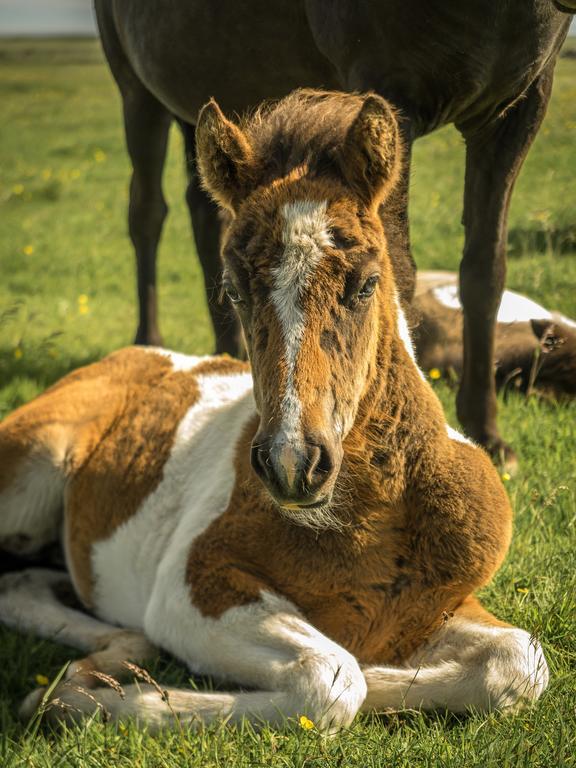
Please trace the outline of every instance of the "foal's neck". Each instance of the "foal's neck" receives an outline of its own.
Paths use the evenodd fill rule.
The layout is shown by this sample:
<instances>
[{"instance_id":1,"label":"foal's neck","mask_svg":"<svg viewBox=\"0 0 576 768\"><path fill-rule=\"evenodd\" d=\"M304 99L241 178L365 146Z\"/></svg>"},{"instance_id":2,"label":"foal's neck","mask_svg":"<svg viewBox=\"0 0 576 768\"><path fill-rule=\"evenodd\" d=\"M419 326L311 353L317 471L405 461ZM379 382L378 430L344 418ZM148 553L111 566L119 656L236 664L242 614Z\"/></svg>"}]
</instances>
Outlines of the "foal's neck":
<instances>
[{"instance_id":1,"label":"foal's neck","mask_svg":"<svg viewBox=\"0 0 576 768\"><path fill-rule=\"evenodd\" d=\"M376 365L377 375L361 402L355 423L344 444L345 462L355 485L368 485L369 493L381 496L381 500L389 502L403 493L414 467L419 466L419 458L430 453L439 433L444 430L444 414L438 399L425 380L396 324L391 334L381 334L378 345Z\"/></svg>"}]
</instances>

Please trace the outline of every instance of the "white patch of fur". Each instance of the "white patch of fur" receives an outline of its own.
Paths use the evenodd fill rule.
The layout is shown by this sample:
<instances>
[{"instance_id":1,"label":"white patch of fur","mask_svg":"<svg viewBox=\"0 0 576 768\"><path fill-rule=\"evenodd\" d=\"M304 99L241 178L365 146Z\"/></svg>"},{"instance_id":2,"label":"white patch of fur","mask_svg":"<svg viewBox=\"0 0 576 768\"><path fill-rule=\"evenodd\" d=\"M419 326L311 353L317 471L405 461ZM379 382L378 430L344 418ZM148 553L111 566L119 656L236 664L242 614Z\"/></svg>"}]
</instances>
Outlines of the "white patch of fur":
<instances>
[{"instance_id":1,"label":"white patch of fur","mask_svg":"<svg viewBox=\"0 0 576 768\"><path fill-rule=\"evenodd\" d=\"M170 350L158 347L142 347L143 350L149 353L155 354L167 359L172 363L172 368L174 372L187 372L191 371L200 364L206 361L214 359L210 356L193 356L175 352Z\"/></svg>"},{"instance_id":2,"label":"white patch of fur","mask_svg":"<svg viewBox=\"0 0 576 768\"><path fill-rule=\"evenodd\" d=\"M284 219L283 240L284 250L280 265L273 270L274 282L271 298L280 323L286 347L285 354L287 369L286 386L281 405L283 416L283 426L285 434L280 439L292 439L300 435L301 404L294 380L296 362L304 333L306 321L301 301L303 294L313 275L315 268L323 256L323 248L332 245L326 214L327 202L299 201L284 205L282 212Z\"/></svg>"},{"instance_id":3,"label":"white patch of fur","mask_svg":"<svg viewBox=\"0 0 576 768\"><path fill-rule=\"evenodd\" d=\"M528 322L533 319L541 319L552 320L553 316L551 312L529 298L512 291L506 290L503 294L495 322L505 324ZM434 298L442 305L450 309L460 311L462 307L459 299L458 288L457 284L448 284L433 289Z\"/></svg>"},{"instance_id":4,"label":"white patch of fur","mask_svg":"<svg viewBox=\"0 0 576 768\"><path fill-rule=\"evenodd\" d=\"M440 304L449 309L456 310L461 310L462 308L459 298L458 291L458 285L450 284L445 285L434 288L432 292L435 298Z\"/></svg>"},{"instance_id":5,"label":"white patch of fur","mask_svg":"<svg viewBox=\"0 0 576 768\"><path fill-rule=\"evenodd\" d=\"M419 367L417 362L413 345L405 315L402 308L397 294L395 294L395 301L397 313L397 328L398 334L408 354L423 381L426 380L425 376Z\"/></svg>"},{"instance_id":6,"label":"white patch of fur","mask_svg":"<svg viewBox=\"0 0 576 768\"><path fill-rule=\"evenodd\" d=\"M447 432L449 438L458 442L473 446L474 445L473 441L472 441L457 430L450 426L451 425L446 424L446 428Z\"/></svg>"},{"instance_id":7,"label":"white patch of fur","mask_svg":"<svg viewBox=\"0 0 576 768\"><path fill-rule=\"evenodd\" d=\"M139 511L116 530L111 537L94 545L92 557L95 611L100 617L127 627L142 628L159 572L173 569L173 549L189 549L193 541L226 506L235 481L234 462L237 441L247 421L255 411L252 394L252 376L246 374L197 376L200 398L188 411L179 425L170 457L164 466L162 480L156 489L143 503Z\"/></svg>"},{"instance_id":8,"label":"white patch of fur","mask_svg":"<svg viewBox=\"0 0 576 768\"><path fill-rule=\"evenodd\" d=\"M559 313L552 312L551 315L552 320L556 322L561 323L573 329L576 329L576 321L573 320Z\"/></svg>"}]
</instances>

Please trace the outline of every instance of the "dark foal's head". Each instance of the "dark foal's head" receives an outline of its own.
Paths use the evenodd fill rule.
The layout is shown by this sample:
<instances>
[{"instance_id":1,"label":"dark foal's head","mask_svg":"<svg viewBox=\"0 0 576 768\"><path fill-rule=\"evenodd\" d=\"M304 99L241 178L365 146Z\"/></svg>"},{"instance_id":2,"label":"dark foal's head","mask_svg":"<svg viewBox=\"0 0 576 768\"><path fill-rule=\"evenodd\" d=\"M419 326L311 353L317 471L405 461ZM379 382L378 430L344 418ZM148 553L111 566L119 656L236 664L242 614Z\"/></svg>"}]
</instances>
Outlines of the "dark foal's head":
<instances>
[{"instance_id":1,"label":"dark foal's head","mask_svg":"<svg viewBox=\"0 0 576 768\"><path fill-rule=\"evenodd\" d=\"M396 318L394 286L378 209L397 177L400 152L396 120L388 104L379 97L298 92L240 126L227 120L213 101L203 108L197 126L198 159L204 185L220 205L234 214L223 244L223 287L240 317L252 366L260 426L252 446L252 464L256 473L285 513L302 523L318 526L329 523L329 504L342 460L344 439L354 423L360 402L379 374L376 364L378 342L384 327L390 335Z\"/></svg>"}]
</instances>

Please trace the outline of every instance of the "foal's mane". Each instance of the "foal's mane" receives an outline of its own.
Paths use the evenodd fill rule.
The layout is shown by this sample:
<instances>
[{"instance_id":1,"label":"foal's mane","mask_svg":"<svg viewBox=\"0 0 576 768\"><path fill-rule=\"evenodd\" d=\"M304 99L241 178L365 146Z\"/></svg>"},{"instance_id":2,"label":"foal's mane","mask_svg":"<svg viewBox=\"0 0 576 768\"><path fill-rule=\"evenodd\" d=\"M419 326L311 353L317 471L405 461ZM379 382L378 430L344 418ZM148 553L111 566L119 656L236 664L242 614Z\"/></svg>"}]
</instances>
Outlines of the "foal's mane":
<instances>
[{"instance_id":1,"label":"foal's mane","mask_svg":"<svg viewBox=\"0 0 576 768\"><path fill-rule=\"evenodd\" d=\"M266 103L242 120L241 127L251 144L263 184L282 177L303 166L309 175L318 176L328 172L333 165L336 153L342 146L349 128L362 107L364 97L354 93L348 94L306 89L298 89L280 101Z\"/></svg>"}]
</instances>

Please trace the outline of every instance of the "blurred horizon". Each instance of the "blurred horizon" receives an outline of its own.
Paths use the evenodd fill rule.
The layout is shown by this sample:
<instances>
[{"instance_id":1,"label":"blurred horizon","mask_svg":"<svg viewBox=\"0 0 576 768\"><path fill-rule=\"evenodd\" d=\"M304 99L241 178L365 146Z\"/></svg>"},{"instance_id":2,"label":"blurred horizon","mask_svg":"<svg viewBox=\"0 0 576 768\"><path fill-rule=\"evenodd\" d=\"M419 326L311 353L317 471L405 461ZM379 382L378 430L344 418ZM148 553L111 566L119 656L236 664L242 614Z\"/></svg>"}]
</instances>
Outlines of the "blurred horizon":
<instances>
[{"instance_id":1,"label":"blurred horizon","mask_svg":"<svg viewBox=\"0 0 576 768\"><path fill-rule=\"evenodd\" d=\"M91 0L0 0L0 37L36 37L97 36L97 28ZM569 35L576 36L576 17L572 22Z\"/></svg>"}]
</instances>

